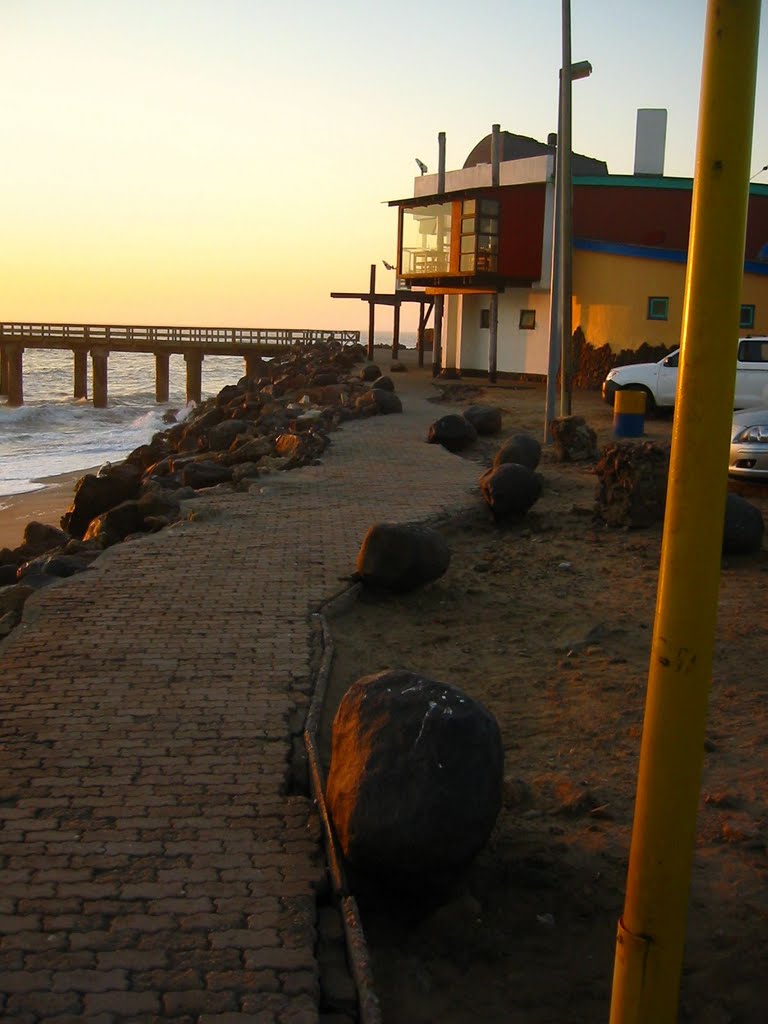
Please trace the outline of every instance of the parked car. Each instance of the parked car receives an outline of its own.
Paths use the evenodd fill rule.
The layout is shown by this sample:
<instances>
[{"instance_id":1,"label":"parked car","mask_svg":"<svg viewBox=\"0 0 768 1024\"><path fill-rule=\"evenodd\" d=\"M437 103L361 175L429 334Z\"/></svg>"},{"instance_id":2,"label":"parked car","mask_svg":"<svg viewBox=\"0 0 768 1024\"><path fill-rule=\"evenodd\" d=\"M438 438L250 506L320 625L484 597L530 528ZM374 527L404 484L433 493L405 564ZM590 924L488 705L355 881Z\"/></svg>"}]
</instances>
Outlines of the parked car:
<instances>
[{"instance_id":1,"label":"parked car","mask_svg":"<svg viewBox=\"0 0 768 1024\"><path fill-rule=\"evenodd\" d=\"M768 482L768 409L751 409L735 413L733 418L729 462L729 475L743 479Z\"/></svg>"},{"instance_id":2,"label":"parked car","mask_svg":"<svg viewBox=\"0 0 768 1024\"><path fill-rule=\"evenodd\" d=\"M656 408L670 408L674 406L677 386L680 349L657 362L633 364L614 368L607 374L602 387L602 397L612 406L617 391L627 389L643 391L646 395L646 411L650 413ZM768 337L739 338L737 350L736 382L734 404L735 409L768 407Z\"/></svg>"}]
</instances>

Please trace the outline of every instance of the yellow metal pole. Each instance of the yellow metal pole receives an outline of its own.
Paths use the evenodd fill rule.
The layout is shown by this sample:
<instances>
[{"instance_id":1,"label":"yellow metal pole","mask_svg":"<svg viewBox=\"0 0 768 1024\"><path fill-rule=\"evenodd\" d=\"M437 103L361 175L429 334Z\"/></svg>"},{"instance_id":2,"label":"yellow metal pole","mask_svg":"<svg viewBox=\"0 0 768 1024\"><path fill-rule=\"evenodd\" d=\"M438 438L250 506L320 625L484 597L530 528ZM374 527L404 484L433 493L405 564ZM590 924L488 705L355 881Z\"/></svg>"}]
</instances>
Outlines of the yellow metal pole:
<instances>
[{"instance_id":1,"label":"yellow metal pole","mask_svg":"<svg viewBox=\"0 0 768 1024\"><path fill-rule=\"evenodd\" d=\"M698 139L683 322L681 368L673 430L666 513L625 905L618 929L610 1024L672 1024L676 1020L703 753L717 606L726 484L726 471L735 377L735 358L743 268L760 9L760 0L708 0Z\"/></svg>"}]
</instances>

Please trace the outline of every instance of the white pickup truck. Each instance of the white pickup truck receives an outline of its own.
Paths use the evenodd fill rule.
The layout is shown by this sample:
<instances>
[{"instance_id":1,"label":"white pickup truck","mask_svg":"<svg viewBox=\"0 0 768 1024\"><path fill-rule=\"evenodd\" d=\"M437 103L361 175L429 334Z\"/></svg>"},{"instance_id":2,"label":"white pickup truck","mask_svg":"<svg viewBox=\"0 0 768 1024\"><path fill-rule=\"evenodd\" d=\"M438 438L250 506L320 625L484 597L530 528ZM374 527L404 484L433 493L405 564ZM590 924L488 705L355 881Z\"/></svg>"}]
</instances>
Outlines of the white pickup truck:
<instances>
[{"instance_id":1,"label":"white pickup truck","mask_svg":"<svg viewBox=\"0 0 768 1024\"><path fill-rule=\"evenodd\" d=\"M627 389L643 391L646 395L646 411L650 413L656 408L670 408L674 406L677 386L680 349L657 362L633 364L614 368L607 375L602 386L602 397L612 406L617 391ZM768 408L768 337L739 338L738 346L734 408Z\"/></svg>"}]
</instances>

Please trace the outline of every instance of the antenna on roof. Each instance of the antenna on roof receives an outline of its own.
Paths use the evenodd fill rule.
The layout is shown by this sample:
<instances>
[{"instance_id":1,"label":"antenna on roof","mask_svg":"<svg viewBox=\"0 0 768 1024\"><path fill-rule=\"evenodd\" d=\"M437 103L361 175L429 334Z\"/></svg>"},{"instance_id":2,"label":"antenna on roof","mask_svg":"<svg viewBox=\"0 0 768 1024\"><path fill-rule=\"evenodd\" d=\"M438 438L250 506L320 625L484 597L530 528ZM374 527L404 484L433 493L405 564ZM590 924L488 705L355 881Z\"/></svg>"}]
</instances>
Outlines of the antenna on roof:
<instances>
[{"instance_id":1,"label":"antenna on roof","mask_svg":"<svg viewBox=\"0 0 768 1024\"><path fill-rule=\"evenodd\" d=\"M415 158L415 161L419 168L421 175L427 174L428 169L427 165L420 160L419 158Z\"/></svg>"},{"instance_id":2,"label":"antenna on roof","mask_svg":"<svg viewBox=\"0 0 768 1024\"><path fill-rule=\"evenodd\" d=\"M761 168L751 176L749 180L752 181L753 179L761 174L767 170L768 170L768 164Z\"/></svg>"}]
</instances>

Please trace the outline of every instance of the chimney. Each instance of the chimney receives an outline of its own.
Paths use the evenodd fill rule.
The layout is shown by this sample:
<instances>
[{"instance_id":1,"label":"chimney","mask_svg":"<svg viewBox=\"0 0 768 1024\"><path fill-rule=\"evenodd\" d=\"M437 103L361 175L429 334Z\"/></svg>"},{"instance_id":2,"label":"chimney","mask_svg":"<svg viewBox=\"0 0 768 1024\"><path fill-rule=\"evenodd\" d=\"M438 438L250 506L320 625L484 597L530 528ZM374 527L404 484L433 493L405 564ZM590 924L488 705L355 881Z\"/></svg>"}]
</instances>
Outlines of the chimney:
<instances>
[{"instance_id":1,"label":"chimney","mask_svg":"<svg viewBox=\"0 0 768 1024\"><path fill-rule=\"evenodd\" d=\"M667 109L646 109L637 110L634 174L638 176L663 176L664 170L667 117Z\"/></svg>"},{"instance_id":2,"label":"chimney","mask_svg":"<svg viewBox=\"0 0 768 1024\"><path fill-rule=\"evenodd\" d=\"M445 190L446 154L446 132L439 132L438 137L438 163L437 186L437 193L442 194Z\"/></svg>"},{"instance_id":3,"label":"chimney","mask_svg":"<svg viewBox=\"0 0 768 1024\"><path fill-rule=\"evenodd\" d=\"M492 178L492 186L499 186L500 166L500 125L495 123L492 127L491 148Z\"/></svg>"}]
</instances>

